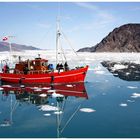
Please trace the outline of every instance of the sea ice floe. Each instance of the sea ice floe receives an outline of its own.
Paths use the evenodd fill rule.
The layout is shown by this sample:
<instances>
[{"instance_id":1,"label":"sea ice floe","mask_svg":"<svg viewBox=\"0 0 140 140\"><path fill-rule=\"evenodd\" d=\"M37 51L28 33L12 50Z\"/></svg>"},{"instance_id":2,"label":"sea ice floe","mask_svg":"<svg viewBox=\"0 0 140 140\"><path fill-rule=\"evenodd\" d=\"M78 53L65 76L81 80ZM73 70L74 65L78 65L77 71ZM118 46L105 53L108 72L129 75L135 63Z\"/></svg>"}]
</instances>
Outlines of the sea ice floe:
<instances>
[{"instance_id":1,"label":"sea ice floe","mask_svg":"<svg viewBox=\"0 0 140 140\"><path fill-rule=\"evenodd\" d=\"M56 111L56 112L53 113L55 114L62 114L64 112L60 111Z\"/></svg>"},{"instance_id":2,"label":"sea ice floe","mask_svg":"<svg viewBox=\"0 0 140 140\"><path fill-rule=\"evenodd\" d=\"M41 105L39 110L44 111L58 111L58 108L54 106L48 105Z\"/></svg>"},{"instance_id":3,"label":"sea ice floe","mask_svg":"<svg viewBox=\"0 0 140 140\"><path fill-rule=\"evenodd\" d=\"M133 98L137 98L140 97L140 93L133 93L131 97Z\"/></svg>"},{"instance_id":4,"label":"sea ice floe","mask_svg":"<svg viewBox=\"0 0 140 140\"><path fill-rule=\"evenodd\" d=\"M127 86L127 88L132 89L137 89L139 87L133 86Z\"/></svg>"},{"instance_id":5,"label":"sea ice floe","mask_svg":"<svg viewBox=\"0 0 140 140\"><path fill-rule=\"evenodd\" d=\"M120 106L124 107L129 106L125 103L121 103Z\"/></svg>"},{"instance_id":6,"label":"sea ice floe","mask_svg":"<svg viewBox=\"0 0 140 140\"><path fill-rule=\"evenodd\" d=\"M97 111L91 108L81 108L80 111L83 112L89 113Z\"/></svg>"},{"instance_id":7,"label":"sea ice floe","mask_svg":"<svg viewBox=\"0 0 140 140\"><path fill-rule=\"evenodd\" d=\"M46 113L46 114L43 115L45 116L51 116L51 114L50 113Z\"/></svg>"},{"instance_id":8,"label":"sea ice floe","mask_svg":"<svg viewBox=\"0 0 140 140\"><path fill-rule=\"evenodd\" d=\"M41 94L38 96L43 97L47 97L47 95L45 94Z\"/></svg>"}]
</instances>

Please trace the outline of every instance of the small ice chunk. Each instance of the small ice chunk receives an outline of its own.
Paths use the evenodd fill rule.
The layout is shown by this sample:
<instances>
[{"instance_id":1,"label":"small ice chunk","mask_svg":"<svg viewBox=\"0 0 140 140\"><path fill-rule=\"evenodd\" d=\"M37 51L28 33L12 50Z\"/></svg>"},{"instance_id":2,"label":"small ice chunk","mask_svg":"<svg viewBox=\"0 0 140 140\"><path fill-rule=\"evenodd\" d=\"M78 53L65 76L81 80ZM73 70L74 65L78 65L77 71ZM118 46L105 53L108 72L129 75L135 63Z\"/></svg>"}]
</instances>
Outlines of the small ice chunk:
<instances>
[{"instance_id":1,"label":"small ice chunk","mask_svg":"<svg viewBox=\"0 0 140 140\"><path fill-rule=\"evenodd\" d=\"M65 85L68 87L73 87L73 85Z\"/></svg>"},{"instance_id":2,"label":"small ice chunk","mask_svg":"<svg viewBox=\"0 0 140 140\"><path fill-rule=\"evenodd\" d=\"M60 94L58 94L54 92L52 95L53 98L60 97L64 97L64 95Z\"/></svg>"},{"instance_id":3,"label":"small ice chunk","mask_svg":"<svg viewBox=\"0 0 140 140\"><path fill-rule=\"evenodd\" d=\"M133 98L137 98L140 97L140 93L133 93L131 97Z\"/></svg>"},{"instance_id":4,"label":"small ice chunk","mask_svg":"<svg viewBox=\"0 0 140 140\"><path fill-rule=\"evenodd\" d=\"M121 103L120 106L124 107L129 106L125 103Z\"/></svg>"},{"instance_id":5,"label":"small ice chunk","mask_svg":"<svg viewBox=\"0 0 140 140\"><path fill-rule=\"evenodd\" d=\"M123 65L119 64L115 64L113 68L113 70L126 69L128 66Z\"/></svg>"},{"instance_id":6,"label":"small ice chunk","mask_svg":"<svg viewBox=\"0 0 140 140\"><path fill-rule=\"evenodd\" d=\"M89 113L97 111L91 108L81 108L80 111L83 112Z\"/></svg>"},{"instance_id":7,"label":"small ice chunk","mask_svg":"<svg viewBox=\"0 0 140 140\"><path fill-rule=\"evenodd\" d=\"M51 114L50 113L46 113L46 114L43 115L45 116L51 116Z\"/></svg>"},{"instance_id":8,"label":"small ice chunk","mask_svg":"<svg viewBox=\"0 0 140 140\"><path fill-rule=\"evenodd\" d=\"M56 112L53 113L55 114L62 114L64 112L60 111L56 111Z\"/></svg>"},{"instance_id":9,"label":"small ice chunk","mask_svg":"<svg viewBox=\"0 0 140 140\"><path fill-rule=\"evenodd\" d=\"M4 90L2 89L4 88L0 87L0 91Z\"/></svg>"},{"instance_id":10,"label":"small ice chunk","mask_svg":"<svg viewBox=\"0 0 140 140\"><path fill-rule=\"evenodd\" d=\"M127 86L127 88L132 89L137 89L139 87L133 86Z\"/></svg>"},{"instance_id":11,"label":"small ice chunk","mask_svg":"<svg viewBox=\"0 0 140 140\"><path fill-rule=\"evenodd\" d=\"M42 107L38 110L45 111L57 111L59 109L57 107L49 105L43 105L39 107Z\"/></svg>"},{"instance_id":12,"label":"small ice chunk","mask_svg":"<svg viewBox=\"0 0 140 140\"><path fill-rule=\"evenodd\" d=\"M45 94L41 94L38 96L43 97L47 97L47 95Z\"/></svg>"},{"instance_id":13,"label":"small ice chunk","mask_svg":"<svg viewBox=\"0 0 140 140\"><path fill-rule=\"evenodd\" d=\"M127 102L131 102L131 103L136 101L132 100L127 100Z\"/></svg>"}]
</instances>

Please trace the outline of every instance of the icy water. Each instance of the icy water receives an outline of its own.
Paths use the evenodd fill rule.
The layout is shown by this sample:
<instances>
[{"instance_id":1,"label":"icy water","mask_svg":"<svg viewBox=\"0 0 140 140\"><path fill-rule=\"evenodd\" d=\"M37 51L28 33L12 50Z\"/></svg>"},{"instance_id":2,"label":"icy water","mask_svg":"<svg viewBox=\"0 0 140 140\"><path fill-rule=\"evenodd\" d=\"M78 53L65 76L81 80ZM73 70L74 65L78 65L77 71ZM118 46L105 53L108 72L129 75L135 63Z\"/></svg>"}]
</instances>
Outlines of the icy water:
<instances>
[{"instance_id":1,"label":"icy water","mask_svg":"<svg viewBox=\"0 0 140 140\"><path fill-rule=\"evenodd\" d=\"M44 85L41 88L38 84L38 87L34 86L34 91L39 92L39 94L32 92L30 94L26 91L22 97L19 93L13 91L9 92L0 91L0 138L16 138L14 137L22 138L58 138L56 137L65 138L131 138L140 137L140 108L139 110L140 102L140 81L126 81L114 76L105 68L100 64L100 60L95 60L93 59L88 61L90 67L88 71L86 79L84 84L67 84L59 87L51 87ZM45 92L41 92L42 89L50 90L50 94L46 96ZM73 92L78 94L74 96Z\"/></svg>"}]
</instances>

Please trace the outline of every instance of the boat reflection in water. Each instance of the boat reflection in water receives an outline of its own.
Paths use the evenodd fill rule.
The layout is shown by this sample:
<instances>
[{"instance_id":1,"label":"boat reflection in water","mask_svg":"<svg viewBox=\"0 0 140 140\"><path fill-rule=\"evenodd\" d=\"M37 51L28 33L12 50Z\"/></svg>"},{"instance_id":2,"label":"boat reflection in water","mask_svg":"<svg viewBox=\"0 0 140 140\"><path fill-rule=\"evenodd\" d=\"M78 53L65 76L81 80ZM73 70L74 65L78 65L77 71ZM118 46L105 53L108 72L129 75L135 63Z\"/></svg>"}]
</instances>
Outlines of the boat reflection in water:
<instances>
[{"instance_id":1,"label":"boat reflection in water","mask_svg":"<svg viewBox=\"0 0 140 140\"><path fill-rule=\"evenodd\" d=\"M56 85L42 84L38 85L36 84L21 85L11 84L13 85L7 84L3 84L0 88L1 92L2 90L3 99L9 96L11 97L11 103L10 101L11 107L10 119L8 120L4 120L4 122L0 124L0 126L11 126L13 122L12 119L14 110L15 110L18 105L24 102L28 102L29 103L34 104L39 107L39 110L46 111L51 111L51 110L55 111L57 122L57 137L60 137L61 134L72 119L79 110L81 105L81 104L78 106L70 116L65 125L61 126L62 116L64 113L65 104L67 99L72 96L79 98L88 99L88 96L85 88L84 83L69 83L65 84L60 84ZM15 96L16 102L15 104L13 101L13 96ZM52 104L51 100L53 99L56 101ZM46 116L51 114L47 113L49 114L45 114Z\"/></svg>"}]
</instances>

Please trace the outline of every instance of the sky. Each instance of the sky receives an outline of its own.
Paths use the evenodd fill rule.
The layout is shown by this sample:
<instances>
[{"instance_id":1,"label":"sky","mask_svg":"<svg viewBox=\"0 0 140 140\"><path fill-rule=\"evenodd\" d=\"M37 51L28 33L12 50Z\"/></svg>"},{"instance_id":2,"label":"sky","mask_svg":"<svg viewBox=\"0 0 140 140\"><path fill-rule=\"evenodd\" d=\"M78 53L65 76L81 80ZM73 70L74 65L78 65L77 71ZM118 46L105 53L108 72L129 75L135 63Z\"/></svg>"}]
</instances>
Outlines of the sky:
<instances>
[{"instance_id":1,"label":"sky","mask_svg":"<svg viewBox=\"0 0 140 140\"><path fill-rule=\"evenodd\" d=\"M60 15L60 25L61 29L65 37L61 36L61 43L64 49L70 49L69 43L65 40L69 40L70 43L75 50L85 47L89 47L93 46L97 44L115 28L125 24L132 23L140 23L140 2L58 2L0 2L0 34L1 40L5 36L15 36L14 38L10 38L10 42L32 46L37 47L43 49L55 49L56 43L56 20L58 15Z\"/></svg>"}]
</instances>

